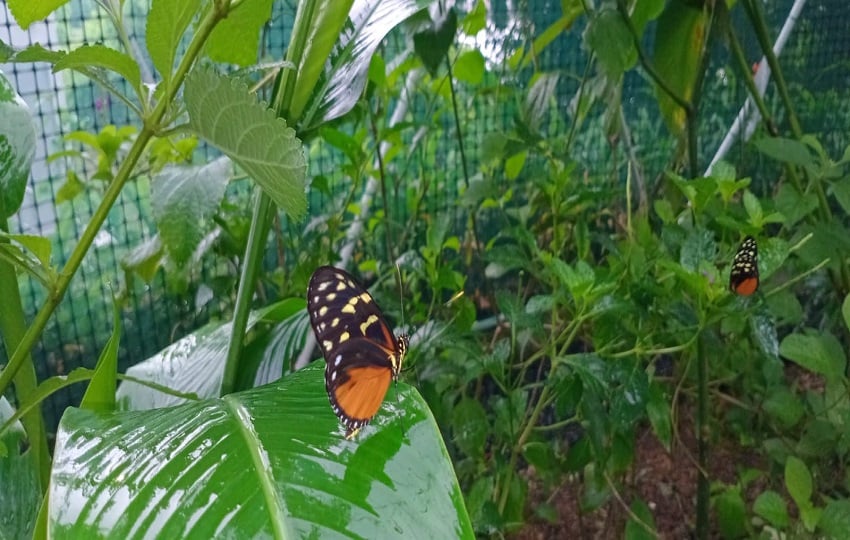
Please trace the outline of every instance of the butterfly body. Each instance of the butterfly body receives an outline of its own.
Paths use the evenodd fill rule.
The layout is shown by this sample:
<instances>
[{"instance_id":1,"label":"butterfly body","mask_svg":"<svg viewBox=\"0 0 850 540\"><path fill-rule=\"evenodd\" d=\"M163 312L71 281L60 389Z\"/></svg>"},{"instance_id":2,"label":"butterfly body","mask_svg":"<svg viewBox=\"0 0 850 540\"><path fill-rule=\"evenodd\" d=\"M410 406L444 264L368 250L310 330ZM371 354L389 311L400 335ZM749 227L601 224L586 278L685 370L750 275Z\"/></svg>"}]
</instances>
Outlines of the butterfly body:
<instances>
[{"instance_id":1,"label":"butterfly body","mask_svg":"<svg viewBox=\"0 0 850 540\"><path fill-rule=\"evenodd\" d=\"M371 295L346 272L331 266L322 266L313 273L307 291L308 312L317 343L326 361L325 385L333 411L346 427L346 438L351 438L374 417L381 405L391 382L397 380L409 343L407 336L395 337Z\"/></svg>"},{"instance_id":2,"label":"butterfly body","mask_svg":"<svg viewBox=\"0 0 850 540\"><path fill-rule=\"evenodd\" d=\"M735 255L730 273L730 290L742 296L748 296L754 294L758 288L759 284L758 255L757 245L755 239L751 236L747 236L742 243Z\"/></svg>"}]
</instances>

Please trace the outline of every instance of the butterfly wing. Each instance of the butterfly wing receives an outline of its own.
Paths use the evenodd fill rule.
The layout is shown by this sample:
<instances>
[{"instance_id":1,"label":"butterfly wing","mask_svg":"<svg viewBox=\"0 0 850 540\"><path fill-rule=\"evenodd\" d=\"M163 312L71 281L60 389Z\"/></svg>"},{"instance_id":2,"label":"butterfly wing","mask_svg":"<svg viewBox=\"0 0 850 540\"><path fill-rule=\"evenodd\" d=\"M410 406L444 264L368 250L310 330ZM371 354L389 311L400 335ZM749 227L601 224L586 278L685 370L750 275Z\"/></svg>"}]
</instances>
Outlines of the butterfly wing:
<instances>
[{"instance_id":1,"label":"butterfly wing","mask_svg":"<svg viewBox=\"0 0 850 540\"><path fill-rule=\"evenodd\" d=\"M327 361L325 373L325 385L334 412L346 427L346 437L350 438L373 418L380 408L393 377L391 365L387 359L389 354L385 349L371 341L363 339L356 339L347 342L334 351L335 356Z\"/></svg>"},{"instance_id":2,"label":"butterfly wing","mask_svg":"<svg viewBox=\"0 0 850 540\"><path fill-rule=\"evenodd\" d=\"M381 405L391 381L399 372L404 353L371 295L346 272L330 266L322 266L313 273L308 289L308 311L317 342L326 361L325 380L327 393L335 413L347 428L346 437L350 438L375 415Z\"/></svg>"},{"instance_id":3,"label":"butterfly wing","mask_svg":"<svg viewBox=\"0 0 850 540\"><path fill-rule=\"evenodd\" d=\"M754 294L758 288L759 284L758 257L757 245L755 239L748 235L743 242L735 255L730 273L730 289L737 294L744 296L748 296Z\"/></svg>"}]
</instances>

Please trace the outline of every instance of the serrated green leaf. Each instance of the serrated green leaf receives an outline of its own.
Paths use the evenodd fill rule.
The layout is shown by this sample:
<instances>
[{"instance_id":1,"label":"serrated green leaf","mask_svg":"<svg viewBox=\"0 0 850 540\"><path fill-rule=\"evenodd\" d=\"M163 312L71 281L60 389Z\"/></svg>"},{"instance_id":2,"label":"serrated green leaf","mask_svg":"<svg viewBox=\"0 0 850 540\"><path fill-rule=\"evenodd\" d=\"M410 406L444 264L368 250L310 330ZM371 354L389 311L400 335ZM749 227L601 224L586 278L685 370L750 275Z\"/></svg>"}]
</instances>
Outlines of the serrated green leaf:
<instances>
[{"instance_id":1,"label":"serrated green leaf","mask_svg":"<svg viewBox=\"0 0 850 540\"><path fill-rule=\"evenodd\" d=\"M22 245L36 257L42 266L46 268L50 266L50 258L52 247L50 240L44 237L35 235L15 234L9 234L8 238Z\"/></svg>"},{"instance_id":2,"label":"serrated green leaf","mask_svg":"<svg viewBox=\"0 0 850 540\"><path fill-rule=\"evenodd\" d=\"M648 418L656 436L665 448L669 451L672 439L672 425L670 409L670 404L665 396L662 386L655 382L652 382L649 387L649 391L648 398L645 405Z\"/></svg>"},{"instance_id":3,"label":"serrated green leaf","mask_svg":"<svg viewBox=\"0 0 850 540\"><path fill-rule=\"evenodd\" d=\"M2 40L0 40L0 63L6 63L12 56L15 52L15 49L7 44Z\"/></svg>"},{"instance_id":4,"label":"serrated green leaf","mask_svg":"<svg viewBox=\"0 0 850 540\"><path fill-rule=\"evenodd\" d=\"M625 71L633 66L637 60L637 52L628 28L617 10L613 9L603 9L590 21L585 36L586 44L596 55L605 72L612 78L619 78Z\"/></svg>"},{"instance_id":5,"label":"serrated green leaf","mask_svg":"<svg viewBox=\"0 0 850 540\"><path fill-rule=\"evenodd\" d=\"M56 192L55 203L58 205L62 203L72 201L78 195L83 192L84 186L75 171L68 169L66 173L66 180Z\"/></svg>"},{"instance_id":6,"label":"serrated green leaf","mask_svg":"<svg viewBox=\"0 0 850 540\"><path fill-rule=\"evenodd\" d=\"M763 211L760 202L757 197L748 190L743 193L743 202L750 223L759 228L763 222Z\"/></svg>"},{"instance_id":7,"label":"serrated green leaf","mask_svg":"<svg viewBox=\"0 0 850 540\"><path fill-rule=\"evenodd\" d=\"M464 398L454 407L451 422L455 445L468 456L477 459L483 457L486 439L488 435L488 418L480 402L471 398Z\"/></svg>"},{"instance_id":8,"label":"serrated green leaf","mask_svg":"<svg viewBox=\"0 0 850 540\"><path fill-rule=\"evenodd\" d=\"M63 57L66 53L63 51L55 51L47 49L40 44L37 43L23 49L15 51L14 55L8 60L9 62L22 63L41 62L54 63Z\"/></svg>"},{"instance_id":9,"label":"serrated green leaf","mask_svg":"<svg viewBox=\"0 0 850 540\"><path fill-rule=\"evenodd\" d=\"M185 264L189 259L203 237L211 226L211 218L220 205L227 185L232 174L231 161L222 157L202 166L167 166L154 177L151 183L152 213L157 225L159 235L171 258L179 265Z\"/></svg>"},{"instance_id":10,"label":"serrated green leaf","mask_svg":"<svg viewBox=\"0 0 850 540\"><path fill-rule=\"evenodd\" d=\"M850 538L850 499L840 499L832 500L828 502L818 523L818 530L824 534L826 538Z\"/></svg>"},{"instance_id":11,"label":"serrated green leaf","mask_svg":"<svg viewBox=\"0 0 850 540\"><path fill-rule=\"evenodd\" d=\"M785 483L789 493L799 508L810 506L810 502L813 487L811 474L803 461L794 456L789 456L785 464Z\"/></svg>"},{"instance_id":12,"label":"serrated green leaf","mask_svg":"<svg viewBox=\"0 0 850 540\"><path fill-rule=\"evenodd\" d=\"M262 27L270 19L273 0L246 0L239 3L238 8L228 13L226 18L217 25L211 34L207 44L207 52L212 59L218 62L235 64L245 66L256 63L258 59L258 52Z\"/></svg>"},{"instance_id":13,"label":"serrated green leaf","mask_svg":"<svg viewBox=\"0 0 850 540\"><path fill-rule=\"evenodd\" d=\"M58 538L86 538L93 534L121 538L292 538L350 536L369 538L393 537L474 538L458 484L434 420L418 392L402 383L397 394L393 387L376 419L353 440L343 440L344 430L332 412L324 390L324 367L320 362L268 386L216 399L150 411L95 413L69 407L59 426L51 478L50 531Z\"/></svg>"},{"instance_id":14,"label":"serrated green leaf","mask_svg":"<svg viewBox=\"0 0 850 540\"><path fill-rule=\"evenodd\" d=\"M127 80L134 89L139 89L141 79L139 66L130 56L124 53L99 44L86 45L70 51L55 62L53 68L54 73L67 69L73 69L86 73L93 67L99 67L117 73Z\"/></svg>"},{"instance_id":15,"label":"serrated green leaf","mask_svg":"<svg viewBox=\"0 0 850 540\"><path fill-rule=\"evenodd\" d=\"M770 391L762 405L766 413L776 420L782 425L789 428L797 424L800 420L805 412L801 398L783 386L778 386Z\"/></svg>"},{"instance_id":16,"label":"serrated green leaf","mask_svg":"<svg viewBox=\"0 0 850 540\"><path fill-rule=\"evenodd\" d=\"M46 18L57 9L68 2L68 0L40 0L36 1L30 0L8 0L7 2L9 9L19 26L25 30L34 22L42 20Z\"/></svg>"},{"instance_id":17,"label":"serrated green leaf","mask_svg":"<svg viewBox=\"0 0 850 540\"><path fill-rule=\"evenodd\" d=\"M746 507L742 496L738 489L727 489L715 499L714 504L715 510L717 517L717 524L723 538L728 539L743 538L746 534Z\"/></svg>"},{"instance_id":18,"label":"serrated green leaf","mask_svg":"<svg viewBox=\"0 0 850 540\"><path fill-rule=\"evenodd\" d=\"M182 36L201 6L201 0L153 0L147 17L145 34L147 46L153 65L166 83L170 80L175 59Z\"/></svg>"},{"instance_id":19,"label":"serrated green leaf","mask_svg":"<svg viewBox=\"0 0 850 540\"><path fill-rule=\"evenodd\" d=\"M789 525L789 518L785 502L779 494L773 491L769 490L759 494L753 506L753 511L758 515L764 518L775 527L784 528Z\"/></svg>"},{"instance_id":20,"label":"serrated green leaf","mask_svg":"<svg viewBox=\"0 0 850 540\"><path fill-rule=\"evenodd\" d=\"M847 361L845 353L840 343L832 334L810 332L804 335L795 333L785 337L780 344L780 355L791 360L810 371L823 375L831 382L842 380Z\"/></svg>"},{"instance_id":21,"label":"serrated green leaf","mask_svg":"<svg viewBox=\"0 0 850 540\"><path fill-rule=\"evenodd\" d=\"M135 272L147 283L151 282L162 263L164 252L161 240L158 234L132 249L121 261L121 265L125 272Z\"/></svg>"},{"instance_id":22,"label":"serrated green leaf","mask_svg":"<svg viewBox=\"0 0 850 540\"><path fill-rule=\"evenodd\" d=\"M801 166L814 166L814 160L811 153L806 145L796 140L778 137L767 137L754 141L755 146L760 152L778 161Z\"/></svg>"},{"instance_id":23,"label":"serrated green leaf","mask_svg":"<svg viewBox=\"0 0 850 540\"><path fill-rule=\"evenodd\" d=\"M203 138L226 154L252 177L280 208L284 209L292 219L300 219L306 211L306 163L301 142L283 119L277 118L272 111L256 100L255 96L249 94L246 86L205 69L197 69L188 77L185 87L185 98L192 128Z\"/></svg>"},{"instance_id":24,"label":"serrated green leaf","mask_svg":"<svg viewBox=\"0 0 850 540\"><path fill-rule=\"evenodd\" d=\"M26 104L18 95L0 70L0 132L0 222L4 223L21 207L35 151L35 127Z\"/></svg>"}]
</instances>

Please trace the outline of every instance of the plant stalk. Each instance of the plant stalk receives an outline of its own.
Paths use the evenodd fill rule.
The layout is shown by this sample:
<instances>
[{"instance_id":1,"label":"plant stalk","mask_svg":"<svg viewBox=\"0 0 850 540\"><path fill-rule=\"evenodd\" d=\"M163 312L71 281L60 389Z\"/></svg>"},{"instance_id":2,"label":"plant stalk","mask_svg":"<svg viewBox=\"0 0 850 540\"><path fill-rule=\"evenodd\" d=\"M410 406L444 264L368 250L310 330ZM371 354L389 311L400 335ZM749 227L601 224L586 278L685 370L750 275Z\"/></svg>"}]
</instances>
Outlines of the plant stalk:
<instances>
[{"instance_id":1,"label":"plant stalk","mask_svg":"<svg viewBox=\"0 0 850 540\"><path fill-rule=\"evenodd\" d=\"M11 356L6 367L0 374L0 396L5 392L12 380L27 358L32 348L41 335L51 316L65 295L72 280L124 186L131 176L135 166L143 154L147 144L159 128L159 124L178 92L195 59L200 53L210 33L223 16L219 10L212 9L202 19L175 73L173 85L169 87L149 118L143 118L143 126L111 183L107 188L101 201L50 291L47 298Z\"/></svg>"},{"instance_id":2,"label":"plant stalk","mask_svg":"<svg viewBox=\"0 0 850 540\"><path fill-rule=\"evenodd\" d=\"M697 347L697 368L698 372L697 417L698 469L698 477L696 511L696 535L701 540L707 540L710 527L709 516L710 488L709 479L707 475L709 456L708 391L708 360L705 333L698 338Z\"/></svg>"},{"instance_id":3,"label":"plant stalk","mask_svg":"<svg viewBox=\"0 0 850 540\"><path fill-rule=\"evenodd\" d=\"M2 336L8 350L16 350L26 330L26 322L15 267L7 261L0 259L0 296L3 300L4 307L0 312L0 336ZM22 419L35 467L38 473L39 491L43 492L48 483L51 465L46 440L46 433L41 408L39 407L24 415ZM37 386L37 377L31 357L28 353L24 358L27 367L20 369L13 379L17 395L22 396L33 394ZM6 229L5 224L1 228Z\"/></svg>"}]
</instances>

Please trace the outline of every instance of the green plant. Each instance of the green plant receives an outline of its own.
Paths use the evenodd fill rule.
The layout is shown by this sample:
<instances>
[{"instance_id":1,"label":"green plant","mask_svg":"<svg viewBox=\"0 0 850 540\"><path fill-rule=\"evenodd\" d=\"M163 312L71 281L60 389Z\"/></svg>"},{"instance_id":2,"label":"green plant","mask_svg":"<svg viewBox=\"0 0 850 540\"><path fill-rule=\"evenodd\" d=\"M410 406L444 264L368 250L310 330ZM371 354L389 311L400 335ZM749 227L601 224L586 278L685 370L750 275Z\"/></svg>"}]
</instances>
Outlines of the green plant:
<instances>
[{"instance_id":1,"label":"green plant","mask_svg":"<svg viewBox=\"0 0 850 540\"><path fill-rule=\"evenodd\" d=\"M288 325L288 339L303 342L305 328L295 323L304 301L284 302L251 317L252 296L273 209L279 205L292 221L302 218L306 209L304 155L292 124L302 137L311 138L330 120L346 113L356 101L356 92L333 98L339 88L364 80L370 57L387 31L423 6L402 0L382 16L373 2L302 3L285 60L273 90L271 111L248 90L245 77L230 79L198 64L208 60L246 65L255 59L258 32L269 15L269 1L172 2L155 0L148 15L146 49L160 78L155 89L143 84L124 25L123 2L99 3L116 28L115 48L100 43L63 52L35 46L19 51L4 50L4 61L50 61L56 71L72 69L97 82L138 116L139 130L105 127L97 136L73 135L87 145L84 153L68 152L65 157L86 158L89 152L96 154L97 172L90 178L72 175L63 193L69 198L98 179L105 182L98 208L61 269L36 271L46 288L44 305L19 338L3 329L11 358L0 374L0 394L14 381L19 411L4 416L0 440L18 444L17 418L35 413L42 400L59 387L91 379L80 408L67 411L60 425L50 478L52 498L44 500L33 534L83 535L96 530L132 536L152 532L146 516L154 510L165 534L305 534L317 528L341 533L364 524L356 515L384 506L396 516L367 526L409 531L412 522L467 537L471 535L462 501L439 437L422 402L402 388L398 402L403 404L412 432L388 429L337 454L340 465L351 461L356 475L397 477L385 469L391 453L399 463L420 461L423 450L440 473L425 475L444 487L439 495L398 477L380 502L365 498L359 484L332 472L330 463L315 468L318 447L332 445L333 431L313 432L313 421L297 421L300 415L314 416L308 401L325 402L318 369L304 370L287 384L235 394L237 384L258 385L239 366L252 366L259 374L267 348L276 346L274 323ZM136 366L145 379L117 374L120 298L116 300L113 332L94 370L81 370L28 387L20 377L33 367L26 357L59 303L114 203L130 180L150 175L152 213L159 235L129 258L128 270L153 273L158 264L188 266L214 227L240 238L233 221L222 220L223 196L234 165L256 182L255 205L241 259L242 269L232 323L213 323L160 356ZM216 469L230 482L252 479L248 490L230 490L234 498L212 508L205 497L157 507L158 492L175 488L176 474L195 489ZM228 156L203 165L181 165L196 142L186 134L196 135ZM12 2L9 8L23 27L56 9L51 2ZM47 260L38 242L9 236L21 246L37 249L33 258L18 248L7 250L13 262L37 268ZM337 500L323 512L311 501L313 492L333 493L335 483L351 514L341 520ZM169 409L174 416L163 417L161 411L115 411L116 407L146 408L162 395L186 404ZM79 450L96 439L105 443L85 459L93 473L80 476ZM15 523L32 527L34 506L14 506ZM281 412L305 430L306 438L279 431ZM209 517L189 523L176 509L192 506ZM244 451L253 459L215 465L218 458ZM237 446L228 451L208 444L222 433ZM294 481L293 456L302 455L304 479ZM96 476L109 462L125 471L120 476ZM157 447L166 439L176 443L165 463ZM124 488L134 492L115 509L113 493ZM424 506L437 512L423 523L414 510ZM201 454L210 457L209 467L183 467L180 462L199 464ZM262 515L233 516L234 507L250 508ZM30 469L46 476L49 464L46 460ZM16 454L2 460L19 469L22 465ZM152 438L138 438L133 418ZM179 434L214 429L193 440ZM27 425L29 441L38 443L38 431ZM133 449L115 462L114 448ZM246 33L236 46L231 38L234 31ZM441 501L415 502L422 493ZM287 386L308 391L306 401ZM116 403L116 379L125 380ZM372 451L387 458L363 460ZM222 420L217 428L208 422L211 416ZM144 485L136 484L137 473L145 477ZM81 505L64 503L81 496ZM41 495L38 484L28 494ZM281 405L284 394L293 405ZM314 442L290 444L320 436ZM349 21L350 8L359 14Z\"/></svg>"}]
</instances>

